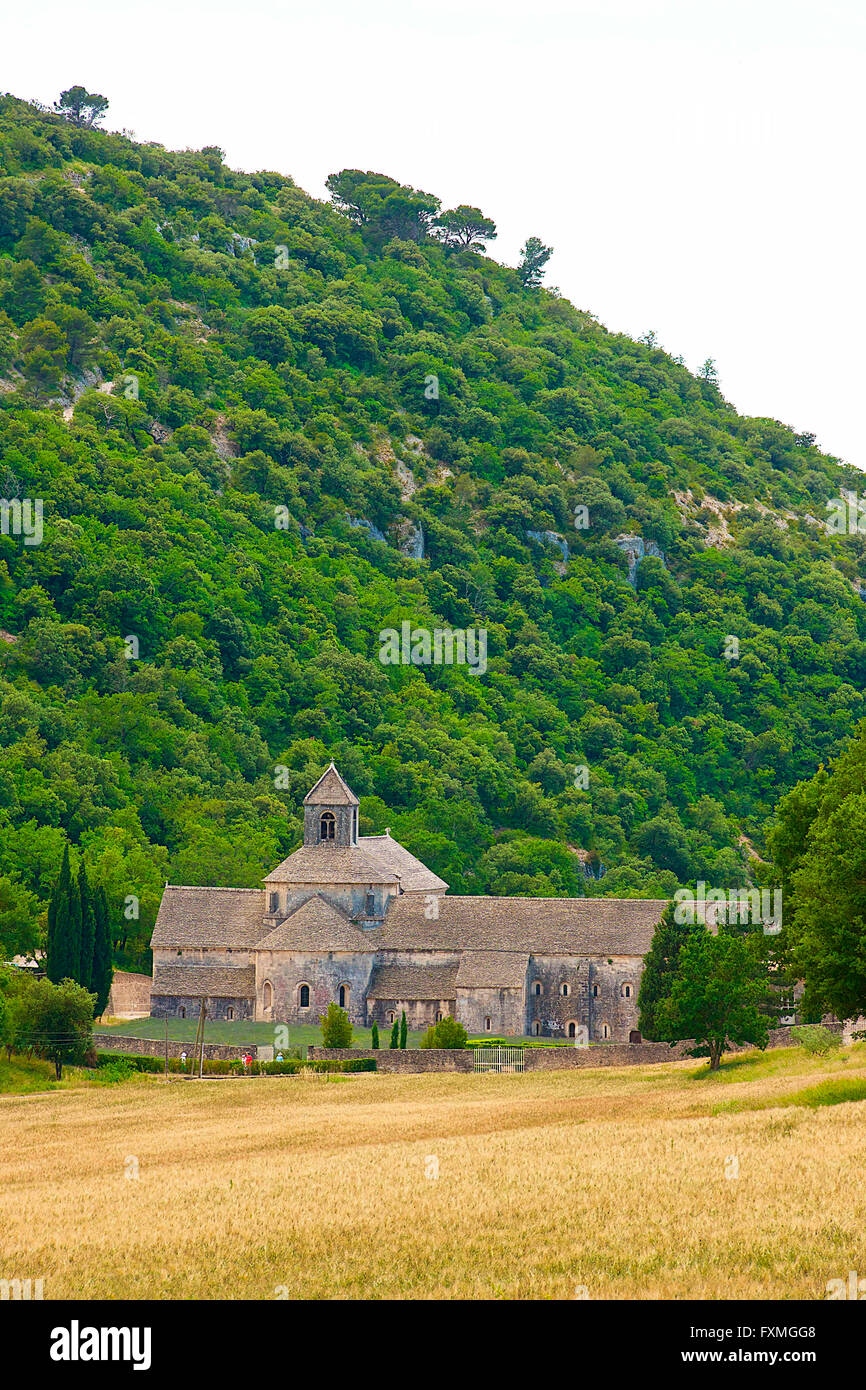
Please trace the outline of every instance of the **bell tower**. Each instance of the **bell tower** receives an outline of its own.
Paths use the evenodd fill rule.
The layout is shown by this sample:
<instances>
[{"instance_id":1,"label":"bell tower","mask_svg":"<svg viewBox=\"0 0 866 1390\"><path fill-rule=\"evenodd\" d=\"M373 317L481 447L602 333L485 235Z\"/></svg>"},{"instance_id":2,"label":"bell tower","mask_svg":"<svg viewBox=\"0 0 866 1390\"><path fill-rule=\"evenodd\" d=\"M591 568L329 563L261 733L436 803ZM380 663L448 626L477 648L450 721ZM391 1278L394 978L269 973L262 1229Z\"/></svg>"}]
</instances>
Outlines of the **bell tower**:
<instances>
[{"instance_id":1,"label":"bell tower","mask_svg":"<svg viewBox=\"0 0 866 1390\"><path fill-rule=\"evenodd\" d=\"M358 813L359 801L331 762L326 770L304 798L304 847L352 849L358 845Z\"/></svg>"}]
</instances>

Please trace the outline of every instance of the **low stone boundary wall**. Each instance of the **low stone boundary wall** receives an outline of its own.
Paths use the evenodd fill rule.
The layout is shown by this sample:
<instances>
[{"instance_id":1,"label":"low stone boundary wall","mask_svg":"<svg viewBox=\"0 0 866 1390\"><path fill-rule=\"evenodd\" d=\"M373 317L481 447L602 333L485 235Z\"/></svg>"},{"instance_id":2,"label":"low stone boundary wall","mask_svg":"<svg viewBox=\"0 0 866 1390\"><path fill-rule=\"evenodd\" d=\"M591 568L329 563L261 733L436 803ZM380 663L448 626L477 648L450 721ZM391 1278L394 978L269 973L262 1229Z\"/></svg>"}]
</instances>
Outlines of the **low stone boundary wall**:
<instances>
[{"instance_id":1,"label":"low stone boundary wall","mask_svg":"<svg viewBox=\"0 0 866 1390\"><path fill-rule=\"evenodd\" d=\"M104 1033L93 1032L93 1048L98 1051L108 1051L163 1058L165 1054L165 1040L155 1040ZM255 1060L272 1060L273 1047L244 1046L206 1042L204 1046L204 1056L206 1060L230 1060L239 1059L248 1054ZM184 1042L170 1040L168 1046L169 1058L179 1058L183 1051L191 1059L194 1045L192 1041Z\"/></svg>"},{"instance_id":2,"label":"low stone boundary wall","mask_svg":"<svg viewBox=\"0 0 866 1390\"><path fill-rule=\"evenodd\" d=\"M474 1055L472 1049L459 1050L435 1049L378 1050L356 1049L328 1049L310 1045L308 1049L308 1060L329 1059L374 1058L377 1062L377 1072L384 1073L456 1072L472 1072L474 1068Z\"/></svg>"},{"instance_id":3,"label":"low stone boundary wall","mask_svg":"<svg viewBox=\"0 0 866 1390\"><path fill-rule=\"evenodd\" d=\"M602 1043L588 1047L561 1046L543 1047L526 1047L524 1051L524 1068L526 1072L653 1064L688 1059L691 1051L694 1041L683 1041L672 1046L662 1042L622 1043ZM474 1072L474 1049L461 1050L412 1049L396 1050L328 1049L309 1046L308 1059L376 1058L378 1073ZM797 1042L790 1025L770 1030L768 1048L797 1046ZM842 1034L842 1023L825 1023L824 1028ZM752 1045L732 1046L727 1052L749 1051Z\"/></svg>"}]
</instances>

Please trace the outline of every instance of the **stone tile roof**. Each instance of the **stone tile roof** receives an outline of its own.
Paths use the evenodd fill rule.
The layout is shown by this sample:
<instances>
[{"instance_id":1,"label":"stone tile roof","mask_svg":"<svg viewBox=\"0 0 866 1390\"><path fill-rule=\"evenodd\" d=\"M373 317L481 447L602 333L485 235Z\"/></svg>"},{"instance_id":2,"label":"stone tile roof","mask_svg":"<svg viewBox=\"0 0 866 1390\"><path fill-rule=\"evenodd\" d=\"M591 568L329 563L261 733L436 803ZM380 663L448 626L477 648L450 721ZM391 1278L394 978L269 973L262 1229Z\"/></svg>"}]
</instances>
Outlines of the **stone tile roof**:
<instances>
[{"instance_id":1,"label":"stone tile roof","mask_svg":"<svg viewBox=\"0 0 866 1390\"><path fill-rule=\"evenodd\" d=\"M369 940L369 933L355 926L343 911L320 894L315 894L257 942L256 949L273 951L338 952L373 952L374 948Z\"/></svg>"},{"instance_id":2,"label":"stone tile roof","mask_svg":"<svg viewBox=\"0 0 866 1390\"><path fill-rule=\"evenodd\" d=\"M198 965L186 965L178 966L156 964L151 993L157 995L227 998L255 998L255 967L233 967Z\"/></svg>"},{"instance_id":3,"label":"stone tile roof","mask_svg":"<svg viewBox=\"0 0 866 1390\"><path fill-rule=\"evenodd\" d=\"M375 966L367 993L368 998L402 1001L419 1000L454 1000L458 965L414 965L391 964Z\"/></svg>"},{"instance_id":4,"label":"stone tile roof","mask_svg":"<svg viewBox=\"0 0 866 1390\"><path fill-rule=\"evenodd\" d=\"M340 775L332 761L329 766L307 794L304 799L303 805L346 805L359 806L359 801Z\"/></svg>"},{"instance_id":5,"label":"stone tile roof","mask_svg":"<svg viewBox=\"0 0 866 1390\"><path fill-rule=\"evenodd\" d=\"M503 951L465 951L461 957L456 979L457 988L502 988L519 990L525 986L529 958L528 954Z\"/></svg>"},{"instance_id":6,"label":"stone tile roof","mask_svg":"<svg viewBox=\"0 0 866 1390\"><path fill-rule=\"evenodd\" d=\"M173 886L167 885L164 891L150 946L157 948L196 946L245 949L253 947L262 934L262 921L265 908L265 895L261 889L246 889Z\"/></svg>"},{"instance_id":7,"label":"stone tile roof","mask_svg":"<svg viewBox=\"0 0 866 1390\"><path fill-rule=\"evenodd\" d=\"M377 857L365 850L363 838L356 847L341 847L332 842L325 842L311 846L302 846L292 853L264 879L264 883L329 884L396 884L397 880L393 870L384 868Z\"/></svg>"},{"instance_id":8,"label":"stone tile roof","mask_svg":"<svg viewBox=\"0 0 866 1390\"><path fill-rule=\"evenodd\" d=\"M384 870L392 873L398 878L404 892L443 893L447 890L448 885L386 831L385 835L360 837L359 843L380 865Z\"/></svg>"},{"instance_id":9,"label":"stone tile roof","mask_svg":"<svg viewBox=\"0 0 866 1390\"><path fill-rule=\"evenodd\" d=\"M643 955L649 950L654 929L666 906L666 900L624 899L566 899L495 897L442 897L438 903L438 917L432 921L426 917L424 899L405 894L391 902L383 925L368 932L377 949L434 949L464 951L508 951L521 953L606 956Z\"/></svg>"}]
</instances>

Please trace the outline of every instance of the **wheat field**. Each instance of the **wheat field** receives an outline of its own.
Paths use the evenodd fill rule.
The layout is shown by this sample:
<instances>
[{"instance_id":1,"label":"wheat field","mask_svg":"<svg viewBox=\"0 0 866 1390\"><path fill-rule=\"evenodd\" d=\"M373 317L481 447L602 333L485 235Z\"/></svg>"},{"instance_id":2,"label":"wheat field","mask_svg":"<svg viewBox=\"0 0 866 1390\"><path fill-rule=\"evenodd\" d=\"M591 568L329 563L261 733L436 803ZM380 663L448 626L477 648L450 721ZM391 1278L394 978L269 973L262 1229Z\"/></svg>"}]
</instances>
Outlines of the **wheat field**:
<instances>
[{"instance_id":1,"label":"wheat field","mask_svg":"<svg viewBox=\"0 0 866 1390\"><path fill-rule=\"evenodd\" d=\"M160 1077L0 1100L0 1277L42 1278L46 1298L374 1298L637 1299L825 1298L827 1281L866 1270L866 1099L811 1107L790 1102L808 1089L829 1083L866 1095L866 1046L821 1062L792 1049L742 1058L715 1078L693 1061L627 1069L498 1076L427 1075L249 1079L165 1083Z\"/></svg>"}]
</instances>

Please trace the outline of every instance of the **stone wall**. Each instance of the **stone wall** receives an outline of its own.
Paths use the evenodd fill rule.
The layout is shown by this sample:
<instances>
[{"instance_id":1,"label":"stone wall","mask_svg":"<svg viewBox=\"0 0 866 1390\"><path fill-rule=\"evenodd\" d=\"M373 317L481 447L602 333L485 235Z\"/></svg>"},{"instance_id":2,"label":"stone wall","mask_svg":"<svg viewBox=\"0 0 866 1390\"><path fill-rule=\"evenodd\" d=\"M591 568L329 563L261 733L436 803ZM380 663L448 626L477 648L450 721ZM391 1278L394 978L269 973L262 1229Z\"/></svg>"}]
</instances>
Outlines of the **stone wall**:
<instances>
[{"instance_id":1,"label":"stone wall","mask_svg":"<svg viewBox=\"0 0 866 1390\"><path fill-rule=\"evenodd\" d=\"M330 1049L308 1046L308 1059L347 1059L370 1058L376 1059L378 1073L472 1072L474 1068L474 1054L472 1049L458 1050L433 1049L379 1050L351 1049Z\"/></svg>"},{"instance_id":2,"label":"stone wall","mask_svg":"<svg viewBox=\"0 0 866 1390\"><path fill-rule=\"evenodd\" d=\"M202 1001L200 996L165 995L151 994L150 1016L154 1018L183 1018L196 1021L200 1016ZM253 1020L256 1000L246 997L223 997L209 996L207 1000L207 1020L236 1021Z\"/></svg>"},{"instance_id":3,"label":"stone wall","mask_svg":"<svg viewBox=\"0 0 866 1390\"><path fill-rule=\"evenodd\" d=\"M143 974L116 970L113 976L106 1014L114 1018L148 1016L150 1009L151 976Z\"/></svg>"},{"instance_id":4,"label":"stone wall","mask_svg":"<svg viewBox=\"0 0 866 1390\"><path fill-rule=\"evenodd\" d=\"M348 992L345 1008L353 1024L363 1026L367 1023L365 997L373 966L373 954L347 953L310 954L303 952L275 951L257 951L256 956L256 988L259 1020L296 1024L307 1023L316 1026L331 1002L338 1002L340 986L345 986ZM309 986L309 1008L300 1008L300 988L303 983ZM266 983L272 987L272 1006L268 1010L263 1007Z\"/></svg>"},{"instance_id":5,"label":"stone wall","mask_svg":"<svg viewBox=\"0 0 866 1390\"><path fill-rule=\"evenodd\" d=\"M165 1054L165 1040L155 1040L93 1032L93 1046L98 1051L117 1052L163 1058ZM205 1042L204 1057L208 1060L234 1060L250 1054L256 1061L262 1052L266 1052L269 1058L272 1054L273 1048L262 1049L253 1044L248 1046L210 1043ZM169 1057L178 1059L185 1050L188 1058L192 1057L194 1043L170 1040L168 1045Z\"/></svg>"},{"instance_id":6,"label":"stone wall","mask_svg":"<svg viewBox=\"0 0 866 1390\"><path fill-rule=\"evenodd\" d=\"M484 987L457 987L456 1018L466 1029L469 1036L483 1036L485 1032L493 1036L520 1036L524 1031L525 1006L523 989L488 988Z\"/></svg>"},{"instance_id":7,"label":"stone wall","mask_svg":"<svg viewBox=\"0 0 866 1390\"><path fill-rule=\"evenodd\" d=\"M606 1041L628 1043L631 1032L637 1030L637 998L643 962L641 958L628 956L601 958L536 955L530 957L528 976L527 1029L531 1035L561 1039L571 1036L570 1025L586 1027L591 1042Z\"/></svg>"}]
</instances>

